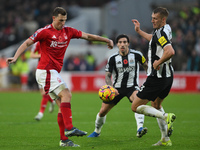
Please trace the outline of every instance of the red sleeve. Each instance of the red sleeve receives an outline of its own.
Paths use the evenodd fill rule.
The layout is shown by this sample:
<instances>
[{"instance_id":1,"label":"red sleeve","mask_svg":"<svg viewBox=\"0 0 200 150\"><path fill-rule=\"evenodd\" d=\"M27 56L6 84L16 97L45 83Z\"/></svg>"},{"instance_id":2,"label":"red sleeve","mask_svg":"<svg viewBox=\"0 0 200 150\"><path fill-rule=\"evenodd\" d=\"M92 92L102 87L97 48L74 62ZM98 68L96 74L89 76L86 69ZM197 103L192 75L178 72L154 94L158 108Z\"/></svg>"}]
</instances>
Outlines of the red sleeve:
<instances>
[{"instance_id":1,"label":"red sleeve","mask_svg":"<svg viewBox=\"0 0 200 150\"><path fill-rule=\"evenodd\" d=\"M71 33L71 38L81 38L82 36L82 31L76 29L71 27L66 27L68 28L68 32Z\"/></svg>"},{"instance_id":2,"label":"red sleeve","mask_svg":"<svg viewBox=\"0 0 200 150\"><path fill-rule=\"evenodd\" d=\"M40 28L42 29L38 29L34 34L29 37L29 39L33 40L35 42L39 41L45 38L45 34L46 36L44 28Z\"/></svg>"}]
</instances>

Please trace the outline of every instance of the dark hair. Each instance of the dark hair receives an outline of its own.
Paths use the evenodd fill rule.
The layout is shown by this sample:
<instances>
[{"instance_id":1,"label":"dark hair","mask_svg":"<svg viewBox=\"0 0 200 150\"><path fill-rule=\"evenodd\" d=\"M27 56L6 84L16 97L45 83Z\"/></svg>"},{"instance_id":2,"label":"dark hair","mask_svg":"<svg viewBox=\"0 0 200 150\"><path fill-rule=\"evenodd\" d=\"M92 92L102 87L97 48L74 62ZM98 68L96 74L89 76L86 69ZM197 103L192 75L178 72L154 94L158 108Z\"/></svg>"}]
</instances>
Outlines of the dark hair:
<instances>
[{"instance_id":1,"label":"dark hair","mask_svg":"<svg viewBox=\"0 0 200 150\"><path fill-rule=\"evenodd\" d=\"M123 34L119 35L118 35L116 39L116 43L118 43L119 39L124 38L126 38L128 43L129 43L129 37L127 35Z\"/></svg>"},{"instance_id":2,"label":"dark hair","mask_svg":"<svg viewBox=\"0 0 200 150\"><path fill-rule=\"evenodd\" d=\"M67 13L65 9L61 7L57 7L53 10L53 14L51 15L55 16L59 16L57 15L60 14L64 16L68 14Z\"/></svg>"},{"instance_id":3,"label":"dark hair","mask_svg":"<svg viewBox=\"0 0 200 150\"><path fill-rule=\"evenodd\" d=\"M159 13L163 19L164 16L165 17L167 18L169 14L168 10L166 8L162 7L159 7L153 10L153 12L154 14Z\"/></svg>"}]
</instances>

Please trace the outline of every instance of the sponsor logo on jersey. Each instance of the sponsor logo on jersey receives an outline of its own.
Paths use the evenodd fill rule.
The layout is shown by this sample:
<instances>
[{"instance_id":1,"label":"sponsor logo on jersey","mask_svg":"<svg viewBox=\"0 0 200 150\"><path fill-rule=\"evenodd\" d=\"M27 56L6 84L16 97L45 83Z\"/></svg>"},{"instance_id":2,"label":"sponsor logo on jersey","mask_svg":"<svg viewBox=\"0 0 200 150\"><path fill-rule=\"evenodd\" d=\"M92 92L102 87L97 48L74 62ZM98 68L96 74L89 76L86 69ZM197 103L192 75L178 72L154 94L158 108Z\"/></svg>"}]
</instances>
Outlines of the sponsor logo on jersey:
<instances>
[{"instance_id":1,"label":"sponsor logo on jersey","mask_svg":"<svg viewBox=\"0 0 200 150\"><path fill-rule=\"evenodd\" d=\"M51 43L50 47L63 47L67 46L68 41L63 42L51 41Z\"/></svg>"},{"instance_id":2,"label":"sponsor logo on jersey","mask_svg":"<svg viewBox=\"0 0 200 150\"><path fill-rule=\"evenodd\" d=\"M165 37L163 36L159 38L158 41L161 45L162 46L167 43L167 41Z\"/></svg>"},{"instance_id":3,"label":"sponsor logo on jersey","mask_svg":"<svg viewBox=\"0 0 200 150\"><path fill-rule=\"evenodd\" d=\"M128 72L134 71L134 67L133 66L129 67L131 66L127 67L123 67L117 68L119 73Z\"/></svg>"},{"instance_id":4,"label":"sponsor logo on jersey","mask_svg":"<svg viewBox=\"0 0 200 150\"><path fill-rule=\"evenodd\" d=\"M57 47L57 41L52 41L50 47Z\"/></svg>"}]
</instances>

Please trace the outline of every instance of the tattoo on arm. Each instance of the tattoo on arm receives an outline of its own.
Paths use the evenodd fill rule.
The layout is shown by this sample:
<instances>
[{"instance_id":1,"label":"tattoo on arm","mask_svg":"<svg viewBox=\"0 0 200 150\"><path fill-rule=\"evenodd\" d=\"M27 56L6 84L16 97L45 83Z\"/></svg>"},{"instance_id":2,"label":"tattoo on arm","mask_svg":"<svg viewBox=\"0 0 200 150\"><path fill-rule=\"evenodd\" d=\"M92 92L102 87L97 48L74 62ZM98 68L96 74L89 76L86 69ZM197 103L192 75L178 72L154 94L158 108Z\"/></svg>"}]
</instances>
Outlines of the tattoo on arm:
<instances>
[{"instance_id":1,"label":"tattoo on arm","mask_svg":"<svg viewBox=\"0 0 200 150\"><path fill-rule=\"evenodd\" d=\"M112 74L110 72L106 72L105 79L105 81L107 85L111 85L112 87L112 83L111 76Z\"/></svg>"}]
</instances>

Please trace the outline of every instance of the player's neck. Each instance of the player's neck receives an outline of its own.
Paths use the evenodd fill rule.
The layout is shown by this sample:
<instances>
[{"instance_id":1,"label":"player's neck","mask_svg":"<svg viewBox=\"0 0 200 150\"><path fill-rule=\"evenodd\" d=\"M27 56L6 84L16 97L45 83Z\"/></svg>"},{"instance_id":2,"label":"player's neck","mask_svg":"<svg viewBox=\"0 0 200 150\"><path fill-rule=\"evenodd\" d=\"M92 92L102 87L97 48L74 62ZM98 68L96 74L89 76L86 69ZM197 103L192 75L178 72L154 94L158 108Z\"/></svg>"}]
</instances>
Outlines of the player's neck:
<instances>
[{"instance_id":1,"label":"player's neck","mask_svg":"<svg viewBox=\"0 0 200 150\"><path fill-rule=\"evenodd\" d=\"M52 25L54 29L59 31L61 29L56 28L56 27L53 22Z\"/></svg>"}]
</instances>

